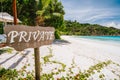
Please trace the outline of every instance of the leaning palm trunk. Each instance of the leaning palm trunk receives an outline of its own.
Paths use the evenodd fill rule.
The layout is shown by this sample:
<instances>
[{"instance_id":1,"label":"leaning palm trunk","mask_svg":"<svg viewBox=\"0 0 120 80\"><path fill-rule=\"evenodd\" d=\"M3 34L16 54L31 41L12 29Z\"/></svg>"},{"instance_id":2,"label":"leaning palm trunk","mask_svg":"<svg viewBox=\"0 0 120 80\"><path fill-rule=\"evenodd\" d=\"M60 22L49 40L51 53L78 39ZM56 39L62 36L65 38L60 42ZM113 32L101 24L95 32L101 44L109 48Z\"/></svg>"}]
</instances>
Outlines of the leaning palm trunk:
<instances>
[{"instance_id":1,"label":"leaning palm trunk","mask_svg":"<svg viewBox=\"0 0 120 80\"><path fill-rule=\"evenodd\" d=\"M38 11L36 12L37 16L36 20L36 24L40 26L44 26L45 22L44 24L45 17L44 12L45 14L46 9L48 6L50 2L50 0L39 0L38 5Z\"/></svg>"},{"instance_id":2,"label":"leaning palm trunk","mask_svg":"<svg viewBox=\"0 0 120 80\"><path fill-rule=\"evenodd\" d=\"M37 16L36 21L36 25L43 26L44 26L45 22L44 24L44 17L42 16Z\"/></svg>"}]
</instances>

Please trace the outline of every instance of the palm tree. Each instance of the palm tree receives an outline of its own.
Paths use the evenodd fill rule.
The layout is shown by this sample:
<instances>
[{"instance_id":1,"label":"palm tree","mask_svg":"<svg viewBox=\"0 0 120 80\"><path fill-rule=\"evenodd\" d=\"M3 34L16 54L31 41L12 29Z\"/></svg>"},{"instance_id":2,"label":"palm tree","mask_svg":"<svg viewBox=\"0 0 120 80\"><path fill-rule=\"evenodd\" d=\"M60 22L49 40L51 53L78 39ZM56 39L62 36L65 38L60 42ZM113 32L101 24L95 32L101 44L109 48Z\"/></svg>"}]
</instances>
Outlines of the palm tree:
<instances>
[{"instance_id":1,"label":"palm tree","mask_svg":"<svg viewBox=\"0 0 120 80\"><path fill-rule=\"evenodd\" d=\"M47 8L49 3L50 3L50 0L39 0L37 1L38 3L38 11L35 13L37 14L36 23L38 25L42 25L43 27L44 23L45 15L44 15L46 8Z\"/></svg>"},{"instance_id":2,"label":"palm tree","mask_svg":"<svg viewBox=\"0 0 120 80\"><path fill-rule=\"evenodd\" d=\"M37 12L38 17L37 15L37 21L39 25L44 25L57 27L55 26L59 25L60 27L60 25L63 20L63 16L65 13L63 9L62 3L60 2L57 1L59 0L45 0L47 1L43 0L39 0L38 8L39 10Z\"/></svg>"},{"instance_id":3,"label":"palm tree","mask_svg":"<svg viewBox=\"0 0 120 80\"><path fill-rule=\"evenodd\" d=\"M37 12L37 16L36 21L37 25L44 26L50 26L55 27L56 31L55 32L55 38L58 39L60 38L60 35L59 30L64 28L65 27L64 24L64 15L65 13L63 9L62 3L57 0L45 0L47 1L43 0L39 0L38 4L38 8L39 10Z\"/></svg>"}]
</instances>

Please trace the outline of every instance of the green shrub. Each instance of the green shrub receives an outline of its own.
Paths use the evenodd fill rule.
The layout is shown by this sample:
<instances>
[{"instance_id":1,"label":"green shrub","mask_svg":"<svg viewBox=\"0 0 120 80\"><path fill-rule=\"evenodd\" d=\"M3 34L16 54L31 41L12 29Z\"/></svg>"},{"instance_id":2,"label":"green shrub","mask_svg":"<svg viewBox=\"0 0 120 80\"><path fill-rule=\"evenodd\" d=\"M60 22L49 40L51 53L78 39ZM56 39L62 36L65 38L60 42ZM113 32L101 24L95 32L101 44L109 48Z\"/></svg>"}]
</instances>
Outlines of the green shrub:
<instances>
[{"instance_id":1,"label":"green shrub","mask_svg":"<svg viewBox=\"0 0 120 80\"><path fill-rule=\"evenodd\" d=\"M0 68L0 80L16 80L18 76L18 72L14 69L14 70L2 68Z\"/></svg>"},{"instance_id":2,"label":"green shrub","mask_svg":"<svg viewBox=\"0 0 120 80\"><path fill-rule=\"evenodd\" d=\"M0 34L3 34L4 30L3 32L3 24L4 23L0 22Z\"/></svg>"},{"instance_id":3,"label":"green shrub","mask_svg":"<svg viewBox=\"0 0 120 80\"><path fill-rule=\"evenodd\" d=\"M60 34L58 30L55 30L55 39L60 39Z\"/></svg>"},{"instance_id":4,"label":"green shrub","mask_svg":"<svg viewBox=\"0 0 120 80\"><path fill-rule=\"evenodd\" d=\"M2 48L4 49L0 49L0 55L4 53L12 53L13 49L11 48Z\"/></svg>"}]
</instances>

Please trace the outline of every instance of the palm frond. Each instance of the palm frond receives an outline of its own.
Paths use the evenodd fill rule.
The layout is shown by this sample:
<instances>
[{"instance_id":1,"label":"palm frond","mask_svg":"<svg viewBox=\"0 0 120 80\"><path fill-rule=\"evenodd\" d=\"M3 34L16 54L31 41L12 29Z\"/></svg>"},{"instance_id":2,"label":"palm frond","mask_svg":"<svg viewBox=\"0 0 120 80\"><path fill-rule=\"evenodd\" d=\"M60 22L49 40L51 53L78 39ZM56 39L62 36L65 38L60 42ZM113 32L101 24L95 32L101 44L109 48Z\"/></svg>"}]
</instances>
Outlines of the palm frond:
<instances>
[{"instance_id":1,"label":"palm frond","mask_svg":"<svg viewBox=\"0 0 120 80\"><path fill-rule=\"evenodd\" d=\"M42 16L44 12L44 10L39 10L35 13L39 16Z\"/></svg>"},{"instance_id":2,"label":"palm frond","mask_svg":"<svg viewBox=\"0 0 120 80\"><path fill-rule=\"evenodd\" d=\"M51 0L42 0L43 8L44 9L48 6Z\"/></svg>"},{"instance_id":3,"label":"palm frond","mask_svg":"<svg viewBox=\"0 0 120 80\"><path fill-rule=\"evenodd\" d=\"M63 15L60 13L54 12L52 15L60 17L61 16Z\"/></svg>"}]
</instances>

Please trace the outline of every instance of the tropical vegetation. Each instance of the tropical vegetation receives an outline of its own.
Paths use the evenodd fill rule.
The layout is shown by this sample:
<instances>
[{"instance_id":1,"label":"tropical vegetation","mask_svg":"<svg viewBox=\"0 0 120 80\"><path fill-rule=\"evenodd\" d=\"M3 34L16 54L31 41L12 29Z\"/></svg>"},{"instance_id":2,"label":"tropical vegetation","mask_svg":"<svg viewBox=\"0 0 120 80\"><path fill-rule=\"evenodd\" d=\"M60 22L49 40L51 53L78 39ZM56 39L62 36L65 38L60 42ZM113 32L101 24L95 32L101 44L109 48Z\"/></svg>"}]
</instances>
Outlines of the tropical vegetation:
<instances>
[{"instance_id":1,"label":"tropical vegetation","mask_svg":"<svg viewBox=\"0 0 120 80\"><path fill-rule=\"evenodd\" d=\"M76 20L74 21L66 20L65 22L66 28L60 32L62 33L60 34L71 35L78 35L89 36L93 35L91 36L100 36L109 35L113 36L116 35L120 35L120 29L115 28L111 26L111 27L102 26L97 24L82 23L77 22Z\"/></svg>"},{"instance_id":2,"label":"tropical vegetation","mask_svg":"<svg viewBox=\"0 0 120 80\"><path fill-rule=\"evenodd\" d=\"M5 33L3 31L3 24L4 23L0 22L0 34L1 34Z\"/></svg>"},{"instance_id":3,"label":"tropical vegetation","mask_svg":"<svg viewBox=\"0 0 120 80\"><path fill-rule=\"evenodd\" d=\"M62 3L57 0L49 0L45 1L43 0L39 0L38 7L38 11L36 12L37 14L37 18L36 22L37 20L37 25L44 26L51 26L55 27L56 31L55 29L55 36L58 40L60 38L59 31L61 29L64 27L64 15L65 13L63 9L64 7L63 8Z\"/></svg>"},{"instance_id":4,"label":"tropical vegetation","mask_svg":"<svg viewBox=\"0 0 120 80\"><path fill-rule=\"evenodd\" d=\"M17 0L17 11L18 17L22 22L22 24L26 25L30 25L35 26L33 25L46 26L50 26L55 27L56 31L55 34L56 32L56 38L59 38L58 29L60 29L63 25L64 27L64 15L65 13L61 2L57 0ZM1 6L0 8L1 12L6 12L12 15L13 15L12 8L12 0L2 0L1 3L2 8Z\"/></svg>"},{"instance_id":5,"label":"tropical vegetation","mask_svg":"<svg viewBox=\"0 0 120 80\"><path fill-rule=\"evenodd\" d=\"M117 29L113 27L107 27L96 24L82 23L80 23L76 21L64 20L64 15L65 13L64 8L62 4L59 0L17 0L17 11L18 17L22 22L22 24L27 25L36 26L34 25L45 26L43 27L50 26L55 27L56 30L55 33L56 38L60 38L60 36L61 34L66 35L105 35L120 35L120 29ZM46 64L53 65L57 64L58 65L62 67L58 68L54 68L52 72L51 70L51 73L42 73L41 75L41 80L50 80L48 79L54 80L54 76L58 75L62 73L66 73L67 76L63 76L56 79L59 80L71 80L69 79L76 80L85 80L91 78L89 77L95 74L99 74L98 75L101 80L104 79L105 79L105 75L103 74L101 70L107 67L112 64L117 66L120 67L120 65L110 60L104 61L105 62L100 62L92 66L90 66L88 70L81 71L79 67L75 64L74 59L70 67L66 66L64 63L56 61L52 59L51 61L52 56L53 57L51 48L50 50L50 54L43 57L42 58L41 67L41 72L42 72L43 66L48 65ZM23 66L22 70L18 71L14 69L8 69L2 68L0 65L0 80L33 80L35 79L34 74L34 72L27 72L26 69L30 64L29 63L25 63L27 64ZM6 12L12 15L13 15L12 10L12 0L1 0L2 7L0 7L0 9L2 12ZM7 48L4 49L0 49L0 55L1 55L5 53L12 53L13 49ZM3 32L3 23L0 22L0 34L4 33ZM74 73L74 69L77 69L78 73L76 74ZM113 71L111 72L115 73L115 71ZM120 78L120 75L118 75L119 76ZM55 71L57 72L54 72Z\"/></svg>"}]
</instances>

